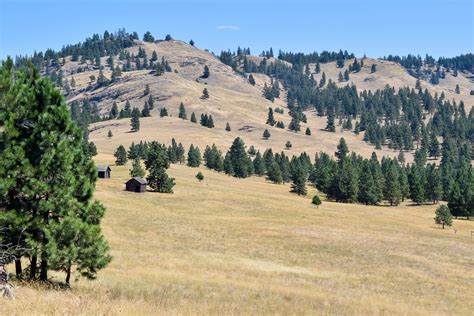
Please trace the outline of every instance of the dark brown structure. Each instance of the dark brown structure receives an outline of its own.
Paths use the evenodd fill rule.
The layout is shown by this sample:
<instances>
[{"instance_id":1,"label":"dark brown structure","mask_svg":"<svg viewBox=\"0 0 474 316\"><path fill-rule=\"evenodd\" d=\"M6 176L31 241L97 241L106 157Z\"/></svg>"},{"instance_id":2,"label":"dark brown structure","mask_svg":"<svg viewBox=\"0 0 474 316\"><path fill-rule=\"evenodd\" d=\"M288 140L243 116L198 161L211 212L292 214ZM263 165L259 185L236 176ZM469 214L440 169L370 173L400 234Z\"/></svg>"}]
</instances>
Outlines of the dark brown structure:
<instances>
[{"instance_id":1,"label":"dark brown structure","mask_svg":"<svg viewBox=\"0 0 474 316\"><path fill-rule=\"evenodd\" d=\"M135 177L133 178L132 178L125 183L126 185L126 191L141 193L146 192L146 186L147 182L143 179L139 177Z\"/></svg>"},{"instance_id":2,"label":"dark brown structure","mask_svg":"<svg viewBox=\"0 0 474 316\"><path fill-rule=\"evenodd\" d=\"M109 165L98 165L97 167L98 173L98 177L101 178L110 178L111 172L111 167L110 169Z\"/></svg>"}]
</instances>

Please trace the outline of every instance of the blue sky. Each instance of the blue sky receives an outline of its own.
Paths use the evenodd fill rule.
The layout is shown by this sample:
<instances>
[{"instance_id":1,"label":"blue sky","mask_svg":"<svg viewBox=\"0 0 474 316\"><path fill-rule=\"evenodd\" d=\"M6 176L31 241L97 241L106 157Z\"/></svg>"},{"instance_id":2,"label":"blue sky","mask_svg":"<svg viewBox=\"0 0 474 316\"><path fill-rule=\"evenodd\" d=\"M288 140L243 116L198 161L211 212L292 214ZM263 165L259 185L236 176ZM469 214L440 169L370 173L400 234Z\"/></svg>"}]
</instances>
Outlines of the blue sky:
<instances>
[{"instance_id":1,"label":"blue sky","mask_svg":"<svg viewBox=\"0 0 474 316\"><path fill-rule=\"evenodd\" d=\"M352 1L348 0L271 0L239 0L203 1L181 0L169 1L133 0L77 0L73 1L43 0L0 0L0 59L8 55L29 54L36 50L43 51L48 48L59 49L65 44L76 43L95 33L102 34L104 30L114 31L122 27L129 31L136 31L141 35L148 30L157 38L162 38L169 33L175 38L187 41L192 38L198 47L217 52L229 49L235 50L236 46L249 47L254 55L268 48L305 52L346 49L360 56L381 57L389 54L428 53L434 56L453 56L463 53L473 52L473 40L474 0L403 0L399 1L373 0Z\"/></svg>"}]
</instances>

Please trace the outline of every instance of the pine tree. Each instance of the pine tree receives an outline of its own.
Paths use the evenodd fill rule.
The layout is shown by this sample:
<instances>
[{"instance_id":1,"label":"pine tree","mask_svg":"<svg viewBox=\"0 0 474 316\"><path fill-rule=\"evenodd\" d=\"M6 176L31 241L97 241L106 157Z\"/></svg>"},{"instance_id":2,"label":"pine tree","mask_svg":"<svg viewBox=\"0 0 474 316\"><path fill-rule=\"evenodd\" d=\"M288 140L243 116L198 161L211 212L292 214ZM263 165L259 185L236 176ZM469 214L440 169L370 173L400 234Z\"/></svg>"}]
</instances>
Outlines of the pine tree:
<instances>
[{"instance_id":1,"label":"pine tree","mask_svg":"<svg viewBox=\"0 0 474 316\"><path fill-rule=\"evenodd\" d=\"M149 117L151 116L149 107L147 102L145 102L144 106L141 112L141 116L144 117Z\"/></svg>"},{"instance_id":2,"label":"pine tree","mask_svg":"<svg viewBox=\"0 0 474 316\"><path fill-rule=\"evenodd\" d=\"M285 146L287 150L291 149L292 145L293 144L289 141L287 141L285 145Z\"/></svg>"},{"instance_id":3,"label":"pine tree","mask_svg":"<svg viewBox=\"0 0 474 316\"><path fill-rule=\"evenodd\" d=\"M192 112L190 121L193 123L197 123L197 121L196 116L194 112Z\"/></svg>"},{"instance_id":4,"label":"pine tree","mask_svg":"<svg viewBox=\"0 0 474 316\"><path fill-rule=\"evenodd\" d=\"M269 180L275 183L279 184L283 182L283 179L279 164L277 162L273 161L267 170L268 170L267 173L268 180Z\"/></svg>"},{"instance_id":5,"label":"pine tree","mask_svg":"<svg viewBox=\"0 0 474 316\"><path fill-rule=\"evenodd\" d=\"M210 75L209 67L206 64L204 67L203 75L200 77L204 78L204 79L209 77Z\"/></svg>"},{"instance_id":6,"label":"pine tree","mask_svg":"<svg viewBox=\"0 0 474 316\"><path fill-rule=\"evenodd\" d=\"M297 162L292 172L292 185L291 183L292 192L296 193L299 195L305 195L307 194L306 183L307 179L307 175L306 171L302 165L300 164L302 163Z\"/></svg>"},{"instance_id":7,"label":"pine tree","mask_svg":"<svg viewBox=\"0 0 474 316\"><path fill-rule=\"evenodd\" d=\"M184 120L188 119L187 118L186 112L183 102L181 102L179 108L179 112L178 117Z\"/></svg>"},{"instance_id":8,"label":"pine tree","mask_svg":"<svg viewBox=\"0 0 474 316\"><path fill-rule=\"evenodd\" d=\"M196 148L192 143L188 151L187 165L190 167L199 167L201 163L201 154L199 149L196 145Z\"/></svg>"},{"instance_id":9,"label":"pine tree","mask_svg":"<svg viewBox=\"0 0 474 316\"><path fill-rule=\"evenodd\" d=\"M231 129L229 122L227 122L226 125L225 129L228 133L229 131L230 133Z\"/></svg>"},{"instance_id":10,"label":"pine tree","mask_svg":"<svg viewBox=\"0 0 474 316\"><path fill-rule=\"evenodd\" d=\"M107 137L109 138L109 139L113 137L113 134L111 130L109 129Z\"/></svg>"},{"instance_id":11,"label":"pine tree","mask_svg":"<svg viewBox=\"0 0 474 316\"><path fill-rule=\"evenodd\" d=\"M379 201L379 197L377 193L376 183L373 175L371 166L369 161L365 160L363 163L360 180L360 186L358 200L362 203L369 205L376 205Z\"/></svg>"},{"instance_id":12,"label":"pine tree","mask_svg":"<svg viewBox=\"0 0 474 316\"><path fill-rule=\"evenodd\" d=\"M252 74L250 74L248 78L249 83L254 86L255 86L256 82Z\"/></svg>"},{"instance_id":13,"label":"pine tree","mask_svg":"<svg viewBox=\"0 0 474 316\"><path fill-rule=\"evenodd\" d=\"M426 192L427 198L428 198L435 204L440 200L442 195L442 191L441 178L439 170L435 165L436 164L430 164L426 167L427 179L427 183Z\"/></svg>"},{"instance_id":14,"label":"pine tree","mask_svg":"<svg viewBox=\"0 0 474 316\"><path fill-rule=\"evenodd\" d=\"M344 73L344 74L343 78L344 76L344 81L349 81L350 77L349 79L349 71L346 69Z\"/></svg>"},{"instance_id":15,"label":"pine tree","mask_svg":"<svg viewBox=\"0 0 474 316\"><path fill-rule=\"evenodd\" d=\"M255 157L253 161L253 166L254 172L257 176L261 176L265 175L266 171L265 163L259 151L255 154Z\"/></svg>"},{"instance_id":16,"label":"pine tree","mask_svg":"<svg viewBox=\"0 0 474 316\"><path fill-rule=\"evenodd\" d=\"M196 175L196 177L200 183L204 178L204 177L202 173L202 172L199 171Z\"/></svg>"},{"instance_id":17,"label":"pine tree","mask_svg":"<svg viewBox=\"0 0 474 316\"><path fill-rule=\"evenodd\" d=\"M342 72L339 72L338 79L339 82L343 82L344 80L344 78Z\"/></svg>"},{"instance_id":18,"label":"pine tree","mask_svg":"<svg viewBox=\"0 0 474 316\"><path fill-rule=\"evenodd\" d=\"M268 113L266 124L273 126L277 123L276 122L274 118L273 109L270 107L269 106Z\"/></svg>"},{"instance_id":19,"label":"pine tree","mask_svg":"<svg viewBox=\"0 0 474 316\"><path fill-rule=\"evenodd\" d=\"M310 136L311 134L311 129L308 127L307 127L305 132L305 136L306 135Z\"/></svg>"},{"instance_id":20,"label":"pine tree","mask_svg":"<svg viewBox=\"0 0 474 316\"><path fill-rule=\"evenodd\" d=\"M208 99L209 97L209 93L207 89L208 88L204 88L202 94L201 99Z\"/></svg>"},{"instance_id":21,"label":"pine tree","mask_svg":"<svg viewBox=\"0 0 474 316\"><path fill-rule=\"evenodd\" d=\"M116 150L114 154L114 156L116 159L115 163L119 166L121 165L125 165L127 162L127 153L125 149L121 144Z\"/></svg>"},{"instance_id":22,"label":"pine tree","mask_svg":"<svg viewBox=\"0 0 474 316\"><path fill-rule=\"evenodd\" d=\"M146 84L145 87L143 95L145 96L149 94L150 93L150 89L149 84Z\"/></svg>"},{"instance_id":23,"label":"pine tree","mask_svg":"<svg viewBox=\"0 0 474 316\"><path fill-rule=\"evenodd\" d=\"M131 131L136 132L140 130L140 112L137 107L132 110L131 117Z\"/></svg>"},{"instance_id":24,"label":"pine tree","mask_svg":"<svg viewBox=\"0 0 474 316\"><path fill-rule=\"evenodd\" d=\"M334 115L331 113L332 114L328 115L327 120L326 130L330 132L335 132L335 126Z\"/></svg>"},{"instance_id":25,"label":"pine tree","mask_svg":"<svg viewBox=\"0 0 474 316\"><path fill-rule=\"evenodd\" d=\"M110 113L109 117L112 119L113 119L117 118L118 114L118 107L116 102L114 102L110 111Z\"/></svg>"},{"instance_id":26,"label":"pine tree","mask_svg":"<svg viewBox=\"0 0 474 316\"><path fill-rule=\"evenodd\" d=\"M402 198L402 193L400 187L399 177L398 170L396 166L396 162L391 162L388 171L385 177L385 188L384 193L385 199L389 201L390 205L398 205Z\"/></svg>"},{"instance_id":27,"label":"pine tree","mask_svg":"<svg viewBox=\"0 0 474 316\"><path fill-rule=\"evenodd\" d=\"M322 76L319 83L319 87L321 88L325 86L326 82L326 76L324 71L322 74Z\"/></svg>"},{"instance_id":28,"label":"pine tree","mask_svg":"<svg viewBox=\"0 0 474 316\"><path fill-rule=\"evenodd\" d=\"M167 193L173 193L173 188L175 184L174 178L169 177L166 172L170 165L167 150L165 146L153 140L149 145L145 162L145 166L148 172L147 182L150 187L152 191L156 192Z\"/></svg>"},{"instance_id":29,"label":"pine tree","mask_svg":"<svg viewBox=\"0 0 474 316\"><path fill-rule=\"evenodd\" d=\"M318 206L322 204L320 197L319 199L319 196L315 195L314 195L312 199L312 204L317 206L318 209L320 207Z\"/></svg>"},{"instance_id":30,"label":"pine tree","mask_svg":"<svg viewBox=\"0 0 474 316\"><path fill-rule=\"evenodd\" d=\"M167 107L162 107L160 110L160 117L164 117L168 116L168 112L166 108Z\"/></svg>"},{"instance_id":31,"label":"pine tree","mask_svg":"<svg viewBox=\"0 0 474 316\"><path fill-rule=\"evenodd\" d=\"M349 154L349 149L346 142L344 138L340 138L340 140L337 146L337 152L335 152L335 154L336 158L340 161L347 157L348 152Z\"/></svg>"},{"instance_id":32,"label":"pine tree","mask_svg":"<svg viewBox=\"0 0 474 316\"><path fill-rule=\"evenodd\" d=\"M456 84L455 91L456 94L460 94L460 88L459 84Z\"/></svg>"},{"instance_id":33,"label":"pine tree","mask_svg":"<svg viewBox=\"0 0 474 316\"><path fill-rule=\"evenodd\" d=\"M409 178L410 188L410 197L414 203L418 204L422 204L425 200L426 194L425 192L426 184L423 166L415 165L411 169Z\"/></svg>"},{"instance_id":34,"label":"pine tree","mask_svg":"<svg viewBox=\"0 0 474 316\"><path fill-rule=\"evenodd\" d=\"M376 64L372 64L371 67L371 73L375 73L377 69L376 68Z\"/></svg>"},{"instance_id":35,"label":"pine tree","mask_svg":"<svg viewBox=\"0 0 474 316\"><path fill-rule=\"evenodd\" d=\"M430 136L429 153L430 157L434 157L435 161L437 159L440 154L440 145L435 134L433 133L432 132Z\"/></svg>"},{"instance_id":36,"label":"pine tree","mask_svg":"<svg viewBox=\"0 0 474 316\"><path fill-rule=\"evenodd\" d=\"M192 47L193 46L195 45L195 42L191 39L189 43Z\"/></svg>"},{"instance_id":37,"label":"pine tree","mask_svg":"<svg viewBox=\"0 0 474 316\"><path fill-rule=\"evenodd\" d=\"M265 129L264 134L263 132L263 137L266 141L267 140L269 139L271 135L269 131L267 130L269 129Z\"/></svg>"},{"instance_id":38,"label":"pine tree","mask_svg":"<svg viewBox=\"0 0 474 316\"><path fill-rule=\"evenodd\" d=\"M140 160L139 159L135 159L134 161L133 159L132 168L128 171L130 171L130 176L133 177L140 177L140 178L144 177L145 173L145 172L141 166Z\"/></svg>"},{"instance_id":39,"label":"pine tree","mask_svg":"<svg viewBox=\"0 0 474 316\"><path fill-rule=\"evenodd\" d=\"M315 69L315 73L318 74L320 73L321 69L320 70L320 65L319 60L316 64Z\"/></svg>"},{"instance_id":40,"label":"pine tree","mask_svg":"<svg viewBox=\"0 0 474 316\"><path fill-rule=\"evenodd\" d=\"M436 224L441 225L443 230L446 224L446 226L451 226L452 224L452 217L451 213L449 209L446 205L441 205L436 209L435 213L435 217L434 219Z\"/></svg>"},{"instance_id":41,"label":"pine tree","mask_svg":"<svg viewBox=\"0 0 474 316\"><path fill-rule=\"evenodd\" d=\"M233 173L232 174L233 176L241 178L245 178L251 175L253 171L253 166L252 162L245 149L245 144L241 138L237 137L234 140L226 156L230 161Z\"/></svg>"},{"instance_id":42,"label":"pine tree","mask_svg":"<svg viewBox=\"0 0 474 316\"><path fill-rule=\"evenodd\" d=\"M66 273L66 283L69 284L72 269L79 274L91 279L110 262L109 249L99 226L106 209L93 197L97 175L94 163L85 152L85 142L80 131L72 121L68 108L59 90L55 88L49 79L39 77L39 73L31 64L17 70L14 69L12 60L8 58L2 65L0 72L0 121L3 125L0 137L0 189L2 198L0 198L0 227L13 227L1 240L26 249L21 255L28 258L30 262L29 274L31 279L39 279L47 282L49 270L62 271ZM21 279L22 261L19 257L15 262L17 272Z\"/></svg>"}]
</instances>

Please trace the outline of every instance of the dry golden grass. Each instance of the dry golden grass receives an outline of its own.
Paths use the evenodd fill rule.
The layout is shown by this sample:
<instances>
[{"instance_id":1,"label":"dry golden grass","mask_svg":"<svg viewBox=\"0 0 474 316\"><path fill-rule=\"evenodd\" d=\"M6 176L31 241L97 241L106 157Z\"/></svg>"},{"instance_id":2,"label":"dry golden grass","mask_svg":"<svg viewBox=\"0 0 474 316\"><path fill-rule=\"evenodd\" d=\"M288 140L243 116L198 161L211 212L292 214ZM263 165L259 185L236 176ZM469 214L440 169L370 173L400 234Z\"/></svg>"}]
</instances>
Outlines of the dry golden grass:
<instances>
[{"instance_id":1,"label":"dry golden grass","mask_svg":"<svg viewBox=\"0 0 474 316\"><path fill-rule=\"evenodd\" d=\"M124 183L128 176L128 167L113 167L112 179L98 181L96 197L108 208L102 227L111 247L114 259L110 266L99 273L98 280L75 282L71 291L37 289L28 285L17 289L17 301L2 301L0 313L5 315L56 314L108 315L123 314L343 314L446 314L469 315L474 309L474 280L473 267L474 241L468 233L474 229L474 221L454 220L455 234L452 227L444 230L435 226L433 220L435 206L372 207L324 202L318 209L310 205L310 197L316 192L311 188L307 198L289 193L289 185L274 185L256 177L240 180L202 168L173 165L168 172L176 179L175 194L148 193L140 194L124 192ZM111 163L114 157L101 153L96 161ZM200 169L206 178L200 184L194 176Z\"/></svg>"}]
</instances>

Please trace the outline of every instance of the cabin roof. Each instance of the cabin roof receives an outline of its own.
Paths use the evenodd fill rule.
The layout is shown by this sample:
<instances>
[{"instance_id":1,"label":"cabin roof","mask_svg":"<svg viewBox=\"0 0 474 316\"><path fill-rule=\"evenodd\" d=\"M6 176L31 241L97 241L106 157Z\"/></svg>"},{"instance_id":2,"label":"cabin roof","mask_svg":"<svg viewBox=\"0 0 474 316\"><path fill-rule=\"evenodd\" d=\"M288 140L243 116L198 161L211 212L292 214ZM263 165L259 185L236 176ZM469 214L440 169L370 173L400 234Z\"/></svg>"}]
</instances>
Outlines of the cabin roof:
<instances>
[{"instance_id":1,"label":"cabin roof","mask_svg":"<svg viewBox=\"0 0 474 316\"><path fill-rule=\"evenodd\" d=\"M98 164L97 169L100 172L104 172L108 170L110 170L112 169L108 166L110 165L99 165Z\"/></svg>"},{"instance_id":2,"label":"cabin roof","mask_svg":"<svg viewBox=\"0 0 474 316\"><path fill-rule=\"evenodd\" d=\"M138 182L139 184L143 185L147 184L146 180L142 179L144 178L136 177L134 177L132 178L125 183L128 183L132 181Z\"/></svg>"}]
</instances>

